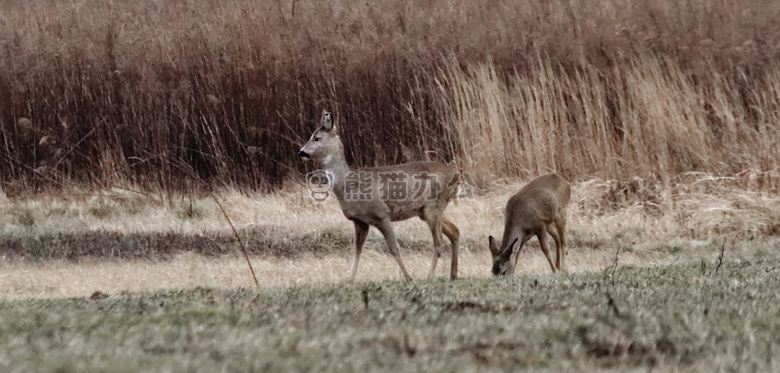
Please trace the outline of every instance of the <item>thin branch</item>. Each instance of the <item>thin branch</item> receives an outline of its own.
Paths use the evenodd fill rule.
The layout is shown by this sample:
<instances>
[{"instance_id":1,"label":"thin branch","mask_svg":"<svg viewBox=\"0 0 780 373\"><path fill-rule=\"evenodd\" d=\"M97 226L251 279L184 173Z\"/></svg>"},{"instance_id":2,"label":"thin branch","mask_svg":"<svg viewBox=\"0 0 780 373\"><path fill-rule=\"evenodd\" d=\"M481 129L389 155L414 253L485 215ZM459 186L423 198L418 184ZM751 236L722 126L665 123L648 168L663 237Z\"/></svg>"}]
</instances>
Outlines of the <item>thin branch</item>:
<instances>
[{"instance_id":1,"label":"thin branch","mask_svg":"<svg viewBox=\"0 0 780 373\"><path fill-rule=\"evenodd\" d=\"M717 274L718 271L722 264L723 259L725 250L725 245L726 239L724 238L720 253L719 257L718 258L718 263L715 270L714 270L713 274Z\"/></svg>"},{"instance_id":2,"label":"thin branch","mask_svg":"<svg viewBox=\"0 0 780 373\"><path fill-rule=\"evenodd\" d=\"M192 168L185 164L179 165L173 162L168 163L177 168L190 175L203 184L206 190L220 209L223 215L232 229L232 231L240 246L242 253L246 260L257 288L259 287L259 283L257 279L250 260L248 254L246 247L238 234L231 220L221 204L211 190L210 185L197 174Z\"/></svg>"},{"instance_id":3,"label":"thin branch","mask_svg":"<svg viewBox=\"0 0 780 373\"><path fill-rule=\"evenodd\" d=\"M211 190L208 190L209 194L218 206L222 213L228 222L241 248L243 254L246 260L255 283L257 288L259 287L259 283L257 279L250 260L245 246L239 236L232 222L224 209L221 204Z\"/></svg>"}]
</instances>

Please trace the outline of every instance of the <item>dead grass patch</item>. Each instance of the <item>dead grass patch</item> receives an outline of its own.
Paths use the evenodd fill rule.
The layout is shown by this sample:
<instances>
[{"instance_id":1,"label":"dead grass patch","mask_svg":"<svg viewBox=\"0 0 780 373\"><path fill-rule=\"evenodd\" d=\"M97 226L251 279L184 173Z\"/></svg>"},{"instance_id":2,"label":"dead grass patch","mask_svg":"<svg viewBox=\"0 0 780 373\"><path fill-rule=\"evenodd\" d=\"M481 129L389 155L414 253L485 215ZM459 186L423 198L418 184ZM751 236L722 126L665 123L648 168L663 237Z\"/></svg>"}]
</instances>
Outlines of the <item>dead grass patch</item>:
<instances>
[{"instance_id":1,"label":"dead grass patch","mask_svg":"<svg viewBox=\"0 0 780 373\"><path fill-rule=\"evenodd\" d=\"M176 198L166 202L123 191L111 191L95 196L49 196L32 200L0 200L5 214L0 215L0 236L9 244L3 255L2 279L6 296L71 296L99 291L108 293L200 285L220 287L250 286L248 270L221 214L210 198L194 198L184 204L196 206L202 215L198 219L181 215L182 202ZM767 176L716 177L704 174L687 174L676 180L653 179L620 181L596 180L574 183L569 218L570 271L598 271L611 264L618 249L622 265L649 266L710 259L716 257L723 242L743 249L728 252L729 257L758 257L778 243L777 226L780 199L773 189L760 189L750 182ZM352 259L353 231L333 198L319 204L310 199L303 185L291 184L279 193L249 195L226 190L218 196L248 246L263 286L286 286L302 281L308 283L342 281ZM506 199L523 185L523 180L507 180L450 206L446 213L461 230L461 271L464 276L486 276L490 262L485 237L503 233L503 210ZM432 251L427 225L415 219L396 223L402 253L416 280L424 278ZM362 280L397 277L397 264L387 256L382 235L372 229L358 276ZM549 270L534 240L522 255L519 272L546 275ZM96 206L112 206L111 214L96 214L90 212ZM32 217L32 223L20 221L19 210Z\"/></svg>"}]
</instances>

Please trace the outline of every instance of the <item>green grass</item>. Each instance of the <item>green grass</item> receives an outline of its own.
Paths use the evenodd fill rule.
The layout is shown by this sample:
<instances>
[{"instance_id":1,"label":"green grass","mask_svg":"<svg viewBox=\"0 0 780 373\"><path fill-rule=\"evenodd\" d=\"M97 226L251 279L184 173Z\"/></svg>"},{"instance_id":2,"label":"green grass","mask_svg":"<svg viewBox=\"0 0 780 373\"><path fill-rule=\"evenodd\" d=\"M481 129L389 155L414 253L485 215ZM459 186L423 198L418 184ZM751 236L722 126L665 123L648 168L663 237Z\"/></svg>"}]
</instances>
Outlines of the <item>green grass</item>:
<instances>
[{"instance_id":1,"label":"green grass","mask_svg":"<svg viewBox=\"0 0 780 373\"><path fill-rule=\"evenodd\" d=\"M529 369L559 371L610 369L621 371L654 367L661 370L710 371L773 370L780 336L780 304L777 290L780 277L776 257L751 261L727 259L715 274L716 264L711 262L704 271L698 262L650 268L617 267L615 271L552 276L501 278L466 278L453 283L445 281L407 283L396 281L350 284L343 283L268 290L240 289L227 291L204 288L92 298L0 301L0 370L7 372L52 371L395 371L480 371Z\"/></svg>"}]
</instances>

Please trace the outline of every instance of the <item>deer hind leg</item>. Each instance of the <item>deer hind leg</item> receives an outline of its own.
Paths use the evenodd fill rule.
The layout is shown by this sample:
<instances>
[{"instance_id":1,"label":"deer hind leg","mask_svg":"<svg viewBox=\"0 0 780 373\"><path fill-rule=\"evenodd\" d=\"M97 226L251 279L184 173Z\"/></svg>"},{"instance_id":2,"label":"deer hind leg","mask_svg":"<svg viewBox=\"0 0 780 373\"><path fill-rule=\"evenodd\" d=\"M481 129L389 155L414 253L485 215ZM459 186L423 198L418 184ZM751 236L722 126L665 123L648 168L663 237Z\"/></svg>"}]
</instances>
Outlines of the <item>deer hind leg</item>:
<instances>
[{"instance_id":1,"label":"deer hind leg","mask_svg":"<svg viewBox=\"0 0 780 373\"><path fill-rule=\"evenodd\" d=\"M556 264L559 271L565 271L565 258L567 254L566 249L566 241L565 237L566 223L567 223L565 214L560 212L554 221L555 229L556 227L558 239L556 241Z\"/></svg>"},{"instance_id":2,"label":"deer hind leg","mask_svg":"<svg viewBox=\"0 0 780 373\"><path fill-rule=\"evenodd\" d=\"M412 278L409 274L402 260L399 248L390 219L386 218L380 221L377 225L377 227L383 235L386 241L389 250L398 263L402 273L404 277L407 281L412 281Z\"/></svg>"},{"instance_id":3,"label":"deer hind leg","mask_svg":"<svg viewBox=\"0 0 780 373\"><path fill-rule=\"evenodd\" d=\"M450 277L451 280L456 280L458 275L458 249L459 239L460 233L458 228L450 221L445 217L443 215L440 222L443 233L447 236L451 243L451 253L452 253Z\"/></svg>"},{"instance_id":4,"label":"deer hind leg","mask_svg":"<svg viewBox=\"0 0 780 373\"><path fill-rule=\"evenodd\" d=\"M544 230L539 230L536 234L540 244L542 250L548 262L551 267L553 273L556 273L556 266L551 257L549 251L547 239L547 235Z\"/></svg>"},{"instance_id":5,"label":"deer hind leg","mask_svg":"<svg viewBox=\"0 0 780 373\"><path fill-rule=\"evenodd\" d=\"M349 282L353 282L355 281L358 265L364 244L366 240L367 236L369 232L369 225L365 223L358 221L353 221L355 229L355 245L356 243L354 260L353 262Z\"/></svg>"},{"instance_id":6,"label":"deer hind leg","mask_svg":"<svg viewBox=\"0 0 780 373\"><path fill-rule=\"evenodd\" d=\"M439 257L440 259L442 248L442 229L441 218L439 215L427 213L423 213L423 218L426 222L430 228L433 239L433 244L434 250L432 262L430 271L427 279L432 279L435 275L435 271L437 264Z\"/></svg>"}]
</instances>

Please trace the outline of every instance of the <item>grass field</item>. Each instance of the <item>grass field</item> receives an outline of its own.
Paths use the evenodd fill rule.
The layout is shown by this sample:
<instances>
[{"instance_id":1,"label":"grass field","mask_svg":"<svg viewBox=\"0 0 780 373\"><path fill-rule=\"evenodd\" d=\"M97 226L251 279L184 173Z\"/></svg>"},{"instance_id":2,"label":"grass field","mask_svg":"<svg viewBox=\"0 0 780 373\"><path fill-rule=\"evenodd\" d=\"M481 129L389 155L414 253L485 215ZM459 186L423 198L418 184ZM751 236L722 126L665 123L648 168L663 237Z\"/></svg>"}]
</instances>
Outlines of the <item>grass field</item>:
<instances>
[{"instance_id":1,"label":"grass field","mask_svg":"<svg viewBox=\"0 0 780 373\"><path fill-rule=\"evenodd\" d=\"M603 370L626 371L773 371L777 364L780 292L776 291L780 258L777 222L778 201L770 175L755 174L739 179L690 174L678 185L638 179L630 183L596 180L574 183L569 219L569 272L554 277L534 241L522 254L517 277L491 278L487 234L501 235L502 203L523 181L506 180L448 207L447 214L462 230L461 280L445 282L447 265L441 265L436 280L424 279L430 262L430 238L424 223L412 220L396 224L405 260L416 282L404 283L378 232L371 232L355 285L344 282L351 264L352 228L333 200L314 204L303 185L290 184L281 193L250 195L227 191L217 195L249 250L261 286L257 288L220 211L209 196L153 197L123 190L0 201L5 214L0 215L0 237L5 248L0 273L0 371L234 371L239 370L414 371Z\"/></svg>"},{"instance_id":2,"label":"grass field","mask_svg":"<svg viewBox=\"0 0 780 373\"><path fill-rule=\"evenodd\" d=\"M664 265L645 268L622 266L606 271L574 273L556 277L547 274L518 276L511 278L466 277L453 283L442 280L407 283L389 279L348 285L343 283L311 284L267 289L235 288L227 290L201 287L85 298L22 300L0 300L0 368L7 372L52 371L336 371L514 371L520 369L556 371L610 370L621 371L776 371L780 328L776 249L768 258L748 261L724 260L721 267L712 260L704 271L698 263Z\"/></svg>"}]
</instances>

